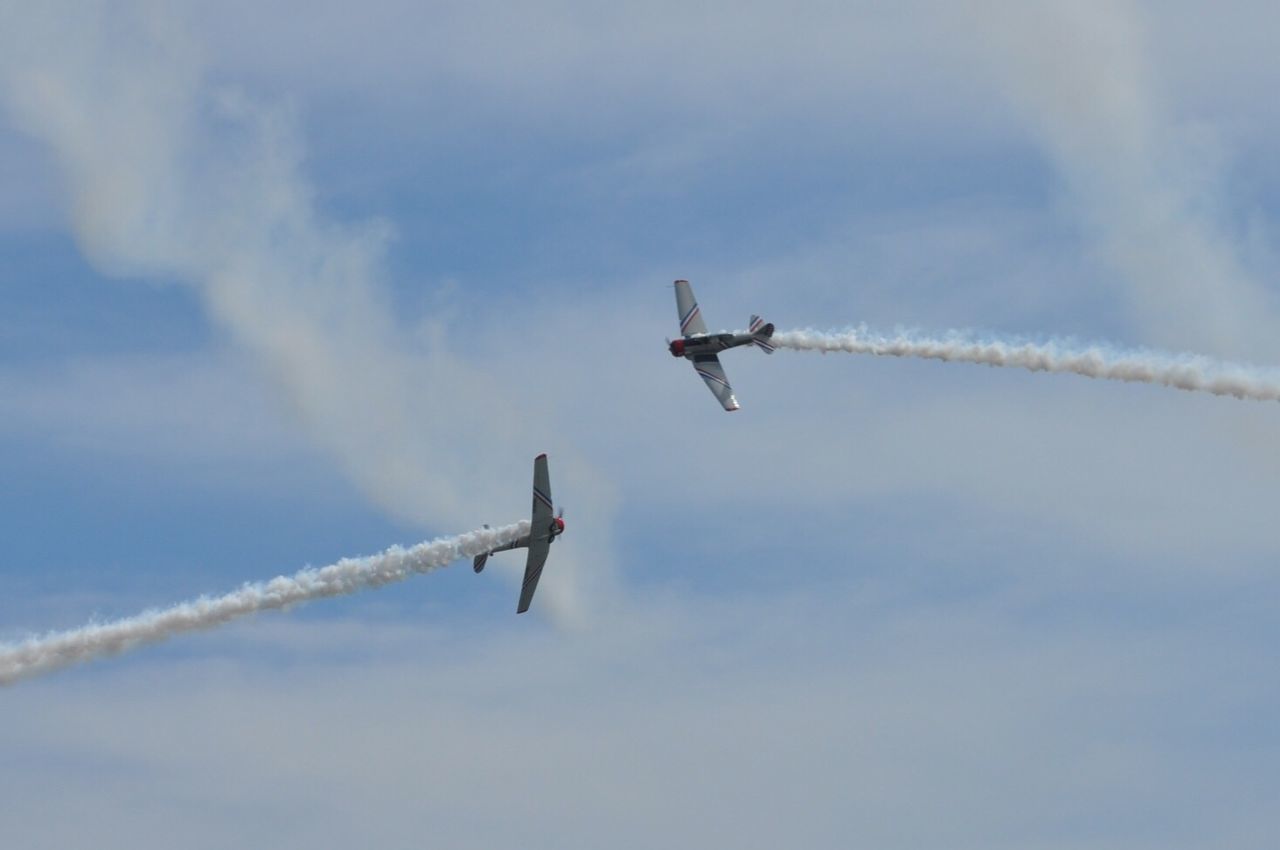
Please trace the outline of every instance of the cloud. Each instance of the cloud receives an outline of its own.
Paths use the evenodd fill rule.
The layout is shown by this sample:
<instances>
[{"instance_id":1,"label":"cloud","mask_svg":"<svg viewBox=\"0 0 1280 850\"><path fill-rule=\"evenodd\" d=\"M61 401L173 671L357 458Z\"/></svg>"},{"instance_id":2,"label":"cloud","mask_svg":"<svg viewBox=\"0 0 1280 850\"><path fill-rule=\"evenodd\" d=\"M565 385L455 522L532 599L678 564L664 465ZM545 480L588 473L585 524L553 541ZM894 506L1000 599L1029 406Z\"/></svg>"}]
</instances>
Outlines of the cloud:
<instances>
[{"instance_id":1,"label":"cloud","mask_svg":"<svg viewBox=\"0 0 1280 850\"><path fill-rule=\"evenodd\" d=\"M996 595L949 602L903 602L856 581L816 594L636 605L595 642L505 627L490 635L365 624L354 636L374 649L334 664L300 646L287 664L247 668L223 659L223 634L201 638L198 656L40 682L9 694L2 745L13 758L4 788L9 834L27 847L93 830L109 847L167 845L186 834L197 848L250 836L285 848L359 839L390 847L416 846L425 835L452 846L650 845L658 839L689 847L721 842L760 848L799 837L807 847L846 846L851 835L878 846L1098 846L1099 835L1125 834L1129 846L1197 846L1200 839L1265 825L1270 813L1247 789L1266 775L1266 757L1234 761L1213 732L1272 704L1275 694L1255 673L1268 663L1245 632L1267 619L1240 597L1194 619L1209 642L1184 632L1185 620L1135 624L1123 616L1045 619L1044 608ZM297 626L312 641L329 627L313 622Z\"/></svg>"},{"instance_id":2,"label":"cloud","mask_svg":"<svg viewBox=\"0 0 1280 850\"><path fill-rule=\"evenodd\" d=\"M231 356L203 354L77 356L58 363L11 365L0 371L0 431L42 439L74 450L151 462L197 462L213 471L227 463L238 464L237 474L251 474L251 467L276 460L286 463L316 462L315 455L299 444L286 410L270 396L249 365ZM270 482L255 479L255 486L265 486Z\"/></svg>"},{"instance_id":3,"label":"cloud","mask_svg":"<svg viewBox=\"0 0 1280 850\"><path fill-rule=\"evenodd\" d=\"M6 188L0 195L0 231L10 234L27 234L55 228L61 223L60 212L49 190L54 181L51 165L34 142L9 130L0 119L0 184Z\"/></svg>"},{"instance_id":4,"label":"cloud","mask_svg":"<svg viewBox=\"0 0 1280 850\"><path fill-rule=\"evenodd\" d=\"M1150 33L1142 7L1132 3L1053 3L1034 8L1010 3L998 13L974 16L979 31L992 47L997 76L1021 107L1070 191L1071 207L1090 238L1116 270L1136 316L1153 340L1166 347L1193 348L1259 361L1278 358L1274 298L1245 264L1245 242L1232 216L1222 208L1223 172L1219 153L1206 129L1173 119L1162 69L1152 62L1148 45Z\"/></svg>"},{"instance_id":5,"label":"cloud","mask_svg":"<svg viewBox=\"0 0 1280 850\"><path fill-rule=\"evenodd\" d=\"M576 0L562 0L514 9L498 2L444 3L429 7L391 0L357 12L339 2L319 2L305 19L241 2L192 7L192 15L222 64L233 73L283 82L292 89L341 98L357 92L392 108L438 104L463 90L458 106L464 119L497 112L535 123L569 121L575 130L594 126L596 132L642 124L641 117L661 113L698 123L775 117L778 110L809 112L809 108L873 91L912 92L916 97L896 99L901 120L924 98L931 109L939 105L926 93L963 59L948 22L934 13L947 5L930 1L901 9L868 2L844 4L806 3L788 11L764 2L626 3L603 8ZM912 68L918 76L884 74L884 65Z\"/></svg>"}]
</instances>

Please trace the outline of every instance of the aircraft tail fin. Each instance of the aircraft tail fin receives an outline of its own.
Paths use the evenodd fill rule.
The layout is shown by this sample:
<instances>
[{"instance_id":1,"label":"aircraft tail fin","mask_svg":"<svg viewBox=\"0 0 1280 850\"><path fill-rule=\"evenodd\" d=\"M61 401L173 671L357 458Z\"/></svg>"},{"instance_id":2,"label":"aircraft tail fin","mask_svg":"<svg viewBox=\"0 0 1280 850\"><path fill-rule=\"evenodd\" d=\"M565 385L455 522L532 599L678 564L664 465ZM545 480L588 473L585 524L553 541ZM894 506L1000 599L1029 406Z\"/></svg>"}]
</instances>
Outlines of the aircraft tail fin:
<instances>
[{"instance_id":1,"label":"aircraft tail fin","mask_svg":"<svg viewBox=\"0 0 1280 850\"><path fill-rule=\"evenodd\" d=\"M752 344L771 354L775 351L775 347L768 342L776 329L772 323L765 323L758 315L752 315L750 320L749 331L754 337Z\"/></svg>"}]
</instances>

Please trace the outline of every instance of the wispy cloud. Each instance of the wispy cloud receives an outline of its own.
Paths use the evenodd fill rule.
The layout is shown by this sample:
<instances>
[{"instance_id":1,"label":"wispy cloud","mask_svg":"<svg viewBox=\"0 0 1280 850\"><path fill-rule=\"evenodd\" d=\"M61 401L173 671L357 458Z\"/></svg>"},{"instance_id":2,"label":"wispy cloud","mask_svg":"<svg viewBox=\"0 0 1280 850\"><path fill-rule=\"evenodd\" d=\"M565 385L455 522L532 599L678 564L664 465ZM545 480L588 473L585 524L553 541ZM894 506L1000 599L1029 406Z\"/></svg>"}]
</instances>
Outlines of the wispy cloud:
<instances>
[{"instance_id":1,"label":"wispy cloud","mask_svg":"<svg viewBox=\"0 0 1280 850\"><path fill-rule=\"evenodd\" d=\"M1266 827L1270 809L1249 789L1266 777L1273 743L1254 741L1260 756L1236 761L1204 719L1245 720L1275 695L1260 671L1268 661L1246 632L1268 620L1243 597L1194 617L1200 633L1187 634L1183 616L1156 624L1096 613L1087 624L1073 617L1047 618L1038 603L1003 599L909 602L854 585L820 600L808 595L640 605L594 642L543 634L403 632L367 622L371 651L336 664L301 649L286 666L250 670L222 662L220 640L205 639L201 657L137 668L119 664L107 675L49 680L6 693L8 717L0 742L17 761L3 783L13 840L45 835L50 814L75 808L79 823L107 835L105 847L170 843L197 823L211 845L249 832L282 848L346 839L409 847L426 832L453 846L598 844L648 845L658 834L687 847L723 842L762 848L802 836L807 847L845 847L850 833L885 847L997 847L1098 845L1099 835L1124 834L1127 846L1198 846L1200 837ZM132 809L120 803L140 796L166 803ZM312 639L328 627L307 623Z\"/></svg>"},{"instance_id":2,"label":"wispy cloud","mask_svg":"<svg viewBox=\"0 0 1280 850\"><path fill-rule=\"evenodd\" d=\"M357 226L332 221L318 208L301 166L302 152L290 114L205 79L198 49L179 20L158 7L104 3L16 8L4 33L3 88L19 124L51 146L67 184L76 234L84 251L99 268L111 274L179 281L194 287L212 317L252 356L314 436L364 491L395 518L436 528L470 527L511 488L512 470L526 468L549 429L506 405L505 382L537 379L531 375L486 376L452 351L434 349L393 316L386 303L381 267L388 228L376 221ZM559 467L582 497L603 507L610 487L580 461L564 456ZM561 609L575 608L571 564L566 563L546 594ZM607 520L587 532L607 552Z\"/></svg>"},{"instance_id":3,"label":"wispy cloud","mask_svg":"<svg viewBox=\"0 0 1280 850\"><path fill-rule=\"evenodd\" d=\"M974 17L979 32L994 46L999 78L1023 109L1033 129L1070 191L1071 207L1087 234L1115 269L1135 315L1154 340L1167 347L1196 347L1256 361L1279 358L1274 297L1245 265L1242 235L1222 206L1223 175L1217 149L1205 143L1204 128L1180 123L1169 113L1167 84L1150 57L1145 9L1137 3L1054 3L1031 6L1013 3Z\"/></svg>"},{"instance_id":4,"label":"wispy cloud","mask_svg":"<svg viewBox=\"0 0 1280 850\"><path fill-rule=\"evenodd\" d=\"M71 448L152 463L199 460L212 464L232 463L241 466L263 462L314 459L314 452L301 442L283 404L274 400L250 366L231 357L211 354L84 355L55 363L10 365L0 370L0 433L35 437Z\"/></svg>"}]
</instances>

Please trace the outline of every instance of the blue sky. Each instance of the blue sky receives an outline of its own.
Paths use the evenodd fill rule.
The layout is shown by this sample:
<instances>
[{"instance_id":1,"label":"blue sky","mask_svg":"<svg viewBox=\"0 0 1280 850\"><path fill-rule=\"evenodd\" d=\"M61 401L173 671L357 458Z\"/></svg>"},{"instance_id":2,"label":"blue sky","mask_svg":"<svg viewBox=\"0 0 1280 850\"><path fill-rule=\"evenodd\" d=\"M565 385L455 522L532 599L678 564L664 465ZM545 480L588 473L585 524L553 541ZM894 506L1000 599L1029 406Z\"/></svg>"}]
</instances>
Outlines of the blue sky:
<instances>
[{"instance_id":1,"label":"blue sky","mask_svg":"<svg viewBox=\"0 0 1280 850\"><path fill-rule=\"evenodd\" d=\"M782 328L855 324L1065 335L1275 363L1276 119L1260 106L1275 88L1274 14L1263 5L1131 4L771 4L386 3L364 5L0 4L0 492L7 553L0 561L0 639L115 617L344 557L524 516L531 457L546 450L569 523L528 617L514 618L518 557L478 578L463 564L385 589L269 615L14 686L0 699L0 821L16 846L447 846L1212 847L1274 844L1280 695L1273 676L1278 412L1270 406L1076 378L935 363L744 351L724 359L744 410L728 417L662 342L677 330L671 279L690 278L711 327L740 327L756 311Z\"/></svg>"}]
</instances>

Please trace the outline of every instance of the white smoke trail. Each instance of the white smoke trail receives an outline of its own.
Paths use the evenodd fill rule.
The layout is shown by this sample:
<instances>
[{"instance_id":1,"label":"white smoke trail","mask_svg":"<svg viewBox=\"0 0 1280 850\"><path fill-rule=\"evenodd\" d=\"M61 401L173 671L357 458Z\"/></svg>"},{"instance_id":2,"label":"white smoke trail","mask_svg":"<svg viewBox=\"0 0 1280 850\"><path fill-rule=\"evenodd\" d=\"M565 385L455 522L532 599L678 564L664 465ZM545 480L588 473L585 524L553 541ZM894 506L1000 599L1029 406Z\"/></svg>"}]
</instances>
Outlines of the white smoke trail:
<instances>
[{"instance_id":1,"label":"white smoke trail","mask_svg":"<svg viewBox=\"0 0 1280 850\"><path fill-rule=\"evenodd\" d=\"M266 582L247 584L236 591L215 598L203 597L165 609L148 611L133 617L35 637L17 644L0 645L0 685L98 657L115 654L177 634L206 629L251 614L311 600L342 595L403 580L416 573L424 573L512 541L529 531L527 520L500 528L478 530L452 537L441 538L406 548L396 546L374 556L344 559L325 567L304 569L289 577L281 576Z\"/></svg>"},{"instance_id":2,"label":"white smoke trail","mask_svg":"<svg viewBox=\"0 0 1280 850\"><path fill-rule=\"evenodd\" d=\"M1069 340L1032 341L969 337L956 332L937 339L902 330L886 336L861 326L841 332L826 333L808 329L775 333L771 341L776 347L801 351L836 352L930 359L1024 369L1034 371L1070 373L1092 378L1163 385L1181 390L1262 401L1280 401L1280 372L1188 354L1175 354L1141 349L1119 350L1102 344L1082 345Z\"/></svg>"}]
</instances>

